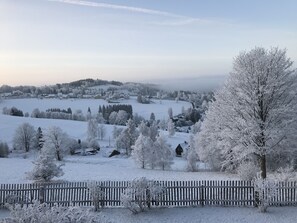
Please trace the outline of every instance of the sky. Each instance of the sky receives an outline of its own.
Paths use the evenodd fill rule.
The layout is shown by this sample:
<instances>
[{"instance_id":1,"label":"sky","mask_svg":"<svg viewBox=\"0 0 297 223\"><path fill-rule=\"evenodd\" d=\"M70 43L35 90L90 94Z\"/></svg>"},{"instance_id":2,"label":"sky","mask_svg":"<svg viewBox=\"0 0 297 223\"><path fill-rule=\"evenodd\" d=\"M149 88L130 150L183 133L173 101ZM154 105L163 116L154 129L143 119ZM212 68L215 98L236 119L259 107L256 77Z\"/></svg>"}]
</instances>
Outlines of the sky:
<instances>
[{"instance_id":1,"label":"sky","mask_svg":"<svg viewBox=\"0 0 297 223\"><path fill-rule=\"evenodd\" d=\"M0 0L0 85L46 85L77 80L87 78L122 81L149 82L155 82L168 79L190 79L200 77L210 77L228 74L231 70L234 57L244 50L249 50L257 46L268 48L276 46L287 49L287 54L293 61L297 61L297 0L291 0L189 0L35 0Z\"/></svg>"}]
</instances>

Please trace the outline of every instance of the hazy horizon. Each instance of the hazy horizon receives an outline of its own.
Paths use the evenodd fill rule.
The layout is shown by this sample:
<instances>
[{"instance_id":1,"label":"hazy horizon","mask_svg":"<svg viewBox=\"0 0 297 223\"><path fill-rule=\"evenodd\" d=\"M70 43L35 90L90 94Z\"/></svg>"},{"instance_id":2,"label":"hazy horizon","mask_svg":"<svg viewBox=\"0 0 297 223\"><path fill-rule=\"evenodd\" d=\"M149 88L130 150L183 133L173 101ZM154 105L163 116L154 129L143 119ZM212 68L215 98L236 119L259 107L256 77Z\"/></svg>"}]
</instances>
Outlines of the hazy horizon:
<instances>
[{"instance_id":1,"label":"hazy horizon","mask_svg":"<svg viewBox=\"0 0 297 223\"><path fill-rule=\"evenodd\" d=\"M219 74L226 75L231 71L233 58L237 56L240 51L252 49L256 46L268 48L275 46L288 49L287 54L293 61L297 61L297 31L296 27L297 13L297 2L293 0L282 2L276 0L250 1L246 2L233 0L224 1L214 0L207 1L195 0L182 1L178 0L127 0L123 1L117 0L102 1L98 0L25 0L1 0L0 5L0 23L2 30L0 37L0 85L6 84L11 86L24 85L48 85L82 79L89 78L109 80L115 80L123 82L145 82L151 80L189 79L207 76L213 77Z\"/></svg>"}]
</instances>

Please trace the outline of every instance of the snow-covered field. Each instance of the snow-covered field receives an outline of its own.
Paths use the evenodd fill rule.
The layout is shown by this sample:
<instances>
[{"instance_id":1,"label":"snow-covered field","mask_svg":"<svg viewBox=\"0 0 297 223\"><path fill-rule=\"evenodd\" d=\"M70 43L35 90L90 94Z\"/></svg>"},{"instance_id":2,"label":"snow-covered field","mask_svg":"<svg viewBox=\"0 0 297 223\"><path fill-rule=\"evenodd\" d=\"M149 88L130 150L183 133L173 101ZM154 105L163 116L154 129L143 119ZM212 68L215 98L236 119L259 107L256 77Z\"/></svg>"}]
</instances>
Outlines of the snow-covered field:
<instances>
[{"instance_id":1,"label":"snow-covered field","mask_svg":"<svg viewBox=\"0 0 297 223\"><path fill-rule=\"evenodd\" d=\"M4 106L9 108L14 106L26 113L27 111L30 115L35 108L37 108L42 111L53 108L57 108L64 109L71 108L74 113L77 110L81 110L85 114L87 113L89 106L93 115L94 114L98 113L99 105L109 105L105 100L99 99L43 99L29 98L27 99L11 99L3 100L0 104L0 114ZM156 100L152 99L153 103L149 104L141 104L137 102L135 97L131 97L130 99L124 100L119 100L120 104L131 104L133 108L133 112L144 117L145 119L149 119L151 113L154 112L156 119L160 119L160 120L168 118L168 108L172 108L173 112L173 116L181 113L183 107L186 109L193 106L189 102L168 100Z\"/></svg>"},{"instance_id":2,"label":"snow-covered field","mask_svg":"<svg viewBox=\"0 0 297 223\"><path fill-rule=\"evenodd\" d=\"M236 176L223 173L209 172L190 173L185 171L186 165L186 161L182 158L175 157L172 169L167 171L143 169L138 168L135 163L131 158L119 157L108 158L108 156L114 148L114 142L112 136L113 125L106 125L107 134L103 140L99 141L101 148L100 152L93 156L67 156L64 161L65 165L63 168L65 174L59 179L69 181L106 180L131 180L135 178L144 176L150 179L175 180L202 180L207 179L211 180L236 179ZM36 128L40 127L45 129L51 126L59 126L72 138L84 140L87 138L87 122L74 121L68 120L41 119L9 116L0 114L0 140L7 142L12 147L13 136L16 128L24 122L28 122ZM0 109L6 106L9 107L15 106L25 112L31 112L35 107L41 110L53 107L64 108L81 109L87 111L87 106L97 111L98 105L105 101L92 99L70 100L48 99L12 99L10 100L4 100L0 105ZM26 172L32 170L33 166L33 162L36 158L36 153L32 152L28 154L11 154L9 158L0 160L0 183L12 183L31 182L26 179ZM190 107L189 103L162 100L162 103L145 105L137 103L133 98L121 103L130 103L133 107L133 111L143 116L149 116L153 112L163 118L168 116L168 108L172 108L175 114L179 113L183 107ZM178 144L188 140L190 135L186 133L177 133L172 137L167 137L169 143L173 151ZM166 131L161 133L168 136Z\"/></svg>"},{"instance_id":3,"label":"snow-covered field","mask_svg":"<svg viewBox=\"0 0 297 223\"><path fill-rule=\"evenodd\" d=\"M67 156L64 161L63 169L65 173L59 180L72 181L109 180L130 180L144 176L149 179L168 180L219 180L238 179L236 175L223 173L202 171L196 172L185 172L186 162L184 158L175 157L171 170L164 171L160 170L140 169L131 158L121 157L117 157L107 158L113 148L114 143L111 134L114 126L106 125L107 134L103 141L99 141L101 149L98 154L91 156ZM261 222L266 223L287 222L296 222L297 214L296 207L269 208L267 214L263 214L254 208L196 207L198 208L180 208L156 209L135 215L125 209L104 209L101 214L111 222L132 222L160 222L169 223L214 222L226 223L235 222ZM40 127L45 129L51 126L59 126L73 138L85 140L87 136L87 122L46 119L38 119L7 116L0 114L0 140L7 142L12 147L12 141L15 130L21 123L28 122L36 128ZM50 108L60 108L64 109L69 107L73 110L80 109L86 112L88 107L93 111L97 111L99 104L104 104L104 101L87 99L80 100L34 99L16 99L14 100L6 100L0 103L0 108L16 106L18 108L30 113L35 107L44 110ZM27 183L31 181L26 179L26 172L32 170L33 166L33 162L36 158L36 152L30 152L28 155L12 153L9 158L4 158L0 159L0 183ZM130 99L130 103L133 107L133 111L148 119L152 111L155 113L157 119L168 118L168 108L172 107L174 115L180 113L182 107L190 107L190 103L169 101L156 102L155 104L145 105L138 104L135 100ZM172 137L167 137L169 144L171 144L173 149L179 144L189 139L189 135L185 133L177 133ZM0 219L9 216L9 211L0 208ZM121 103L129 104L129 100ZM167 135L167 131L161 133ZM202 163L201 169L205 168Z\"/></svg>"}]
</instances>

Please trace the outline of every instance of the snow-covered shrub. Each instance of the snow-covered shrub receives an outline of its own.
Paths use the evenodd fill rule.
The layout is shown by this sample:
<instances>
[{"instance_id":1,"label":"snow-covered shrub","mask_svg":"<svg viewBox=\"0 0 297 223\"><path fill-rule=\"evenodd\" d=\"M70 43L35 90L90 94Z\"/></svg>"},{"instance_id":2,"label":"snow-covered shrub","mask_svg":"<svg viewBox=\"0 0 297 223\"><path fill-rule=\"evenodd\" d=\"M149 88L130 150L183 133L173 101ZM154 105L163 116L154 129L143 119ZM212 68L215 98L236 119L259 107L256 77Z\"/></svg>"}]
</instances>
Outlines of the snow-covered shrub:
<instances>
[{"instance_id":1,"label":"snow-covered shrub","mask_svg":"<svg viewBox=\"0 0 297 223\"><path fill-rule=\"evenodd\" d=\"M256 178L257 176L257 172L259 172L259 170L257 166L252 162L242 162L237 169L237 173L242 180L245 180L250 181Z\"/></svg>"},{"instance_id":2,"label":"snow-covered shrub","mask_svg":"<svg viewBox=\"0 0 297 223\"><path fill-rule=\"evenodd\" d=\"M186 170L190 172L194 172L198 170L197 165L198 156L195 149L195 144L194 137L192 134L190 137L190 143L189 148L188 148L186 157L187 161L187 166Z\"/></svg>"},{"instance_id":3,"label":"snow-covered shrub","mask_svg":"<svg viewBox=\"0 0 297 223\"><path fill-rule=\"evenodd\" d=\"M284 182L285 181L296 181L297 179L297 174L294 170L293 167L289 167L283 168L281 167L277 169L272 175L273 175L273 179L277 180L278 181Z\"/></svg>"},{"instance_id":4,"label":"snow-covered shrub","mask_svg":"<svg viewBox=\"0 0 297 223\"><path fill-rule=\"evenodd\" d=\"M134 214L138 214L136 213L142 212L146 209L151 207L152 200L153 201L159 200L158 199L158 197L164 193L164 187L161 186L155 182L147 180L145 177L141 177L143 178L135 179L131 182L130 186L125 189L125 190L121 195L121 201L124 207L131 211Z\"/></svg>"},{"instance_id":5,"label":"snow-covered shrub","mask_svg":"<svg viewBox=\"0 0 297 223\"><path fill-rule=\"evenodd\" d=\"M95 211L98 211L105 206L104 205L105 194L101 185L100 186L98 182L88 182L87 186L88 192L89 193L94 205Z\"/></svg>"},{"instance_id":6,"label":"snow-covered shrub","mask_svg":"<svg viewBox=\"0 0 297 223\"><path fill-rule=\"evenodd\" d=\"M256 196L255 200L256 204L261 212L266 212L268 207L270 203L278 194L278 186L276 181L270 180L266 178L264 179L259 176L257 176L253 182L254 186L255 196Z\"/></svg>"},{"instance_id":7,"label":"snow-covered shrub","mask_svg":"<svg viewBox=\"0 0 297 223\"><path fill-rule=\"evenodd\" d=\"M54 159L55 159L53 154L49 152L47 147L45 145L41 150L38 157L36 161L33 162L34 166L35 165L32 171L27 173L28 179L34 180L37 181L49 181L53 178L62 176L64 174L62 169L61 168L62 165L58 165L56 164Z\"/></svg>"},{"instance_id":8,"label":"snow-covered shrub","mask_svg":"<svg viewBox=\"0 0 297 223\"><path fill-rule=\"evenodd\" d=\"M7 144L8 143L2 142L0 142L0 158L4 158L8 157L9 152L9 148Z\"/></svg>"},{"instance_id":9,"label":"snow-covered shrub","mask_svg":"<svg viewBox=\"0 0 297 223\"><path fill-rule=\"evenodd\" d=\"M88 209L84 209L79 207L62 207L55 205L51 208L49 204L42 203L41 205L38 201L34 201L32 205L26 206L22 206L18 204L14 206L8 206L11 212L11 217L5 218L2 223L83 223L87 222L90 223L105 222L100 215L93 213Z\"/></svg>"}]
</instances>

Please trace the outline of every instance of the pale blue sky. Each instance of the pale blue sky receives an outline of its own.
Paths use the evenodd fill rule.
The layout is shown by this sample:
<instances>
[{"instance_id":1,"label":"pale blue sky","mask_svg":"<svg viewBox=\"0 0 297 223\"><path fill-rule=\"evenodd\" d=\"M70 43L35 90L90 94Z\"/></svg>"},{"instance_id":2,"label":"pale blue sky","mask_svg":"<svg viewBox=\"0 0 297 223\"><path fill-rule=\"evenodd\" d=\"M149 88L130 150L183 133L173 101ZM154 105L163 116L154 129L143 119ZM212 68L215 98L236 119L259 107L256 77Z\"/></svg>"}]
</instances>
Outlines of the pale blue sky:
<instances>
[{"instance_id":1,"label":"pale blue sky","mask_svg":"<svg viewBox=\"0 0 297 223\"><path fill-rule=\"evenodd\" d=\"M93 0L87 1L69 0L0 0L0 84L18 85L22 84L43 85L71 81L84 78L94 78L123 81L146 81L170 78L188 78L211 75L225 75L229 73L232 67L232 60L241 50L248 50L256 46L268 47L277 46L288 49L288 56L297 62L297 0L291 0L183 0Z\"/></svg>"}]
</instances>

